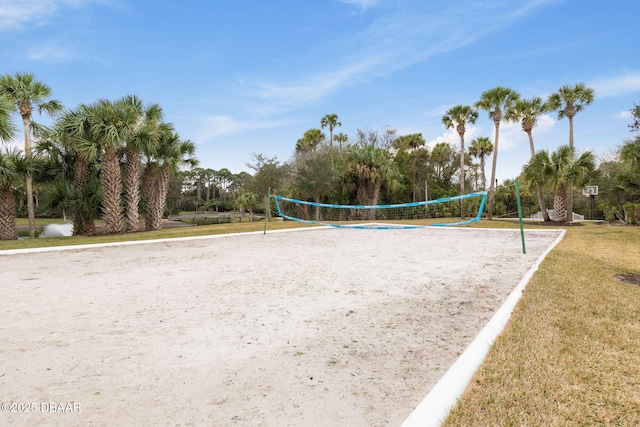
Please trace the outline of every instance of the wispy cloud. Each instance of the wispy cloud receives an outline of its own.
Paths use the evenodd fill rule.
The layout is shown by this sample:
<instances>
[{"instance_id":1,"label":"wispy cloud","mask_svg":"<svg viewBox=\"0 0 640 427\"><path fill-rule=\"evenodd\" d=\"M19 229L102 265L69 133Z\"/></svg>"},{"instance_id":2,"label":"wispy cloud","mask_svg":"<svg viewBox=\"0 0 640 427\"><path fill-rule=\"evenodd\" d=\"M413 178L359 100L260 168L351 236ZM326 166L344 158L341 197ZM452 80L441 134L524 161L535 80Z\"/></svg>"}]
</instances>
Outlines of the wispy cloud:
<instances>
[{"instance_id":1,"label":"wispy cloud","mask_svg":"<svg viewBox=\"0 0 640 427\"><path fill-rule=\"evenodd\" d=\"M596 97L604 97L615 96L632 92L640 92L640 70L619 75L600 79L591 82L588 86L593 87L595 91Z\"/></svg>"},{"instance_id":2,"label":"wispy cloud","mask_svg":"<svg viewBox=\"0 0 640 427\"><path fill-rule=\"evenodd\" d=\"M85 7L91 4L115 4L119 0L32 0L26 1L4 0L0 0L0 32L6 32L33 26L39 26L46 25L51 22L60 11L67 8L74 8Z\"/></svg>"},{"instance_id":3,"label":"wispy cloud","mask_svg":"<svg viewBox=\"0 0 640 427\"><path fill-rule=\"evenodd\" d=\"M239 134L253 130L274 128L289 125L290 121L276 121L270 120L268 121L242 120L226 115L213 115L197 119L198 129L196 132L196 140L204 142L210 141L221 136L231 134Z\"/></svg>"},{"instance_id":4,"label":"wispy cloud","mask_svg":"<svg viewBox=\"0 0 640 427\"><path fill-rule=\"evenodd\" d=\"M441 8L429 2L417 1L412 5L410 14L407 8L399 6L394 9L387 9L374 20L369 27L352 38L331 46L334 69L326 69L305 77L289 76L286 82L271 81L255 76L251 76L252 83L246 86L244 92L255 95L269 102L301 106L316 102L343 88L388 75L394 72L424 61L437 54L452 51L470 44L483 37L506 27L543 6L559 0L532 0L515 9L507 8L485 7L482 2L469 1L463 5L457 4ZM341 0L363 6L372 6L375 2L364 0ZM318 69L323 69L319 63Z\"/></svg>"},{"instance_id":5,"label":"wispy cloud","mask_svg":"<svg viewBox=\"0 0 640 427\"><path fill-rule=\"evenodd\" d=\"M359 6L363 10L365 10L370 8L378 4L380 0L339 0L340 2L349 4L353 4Z\"/></svg>"}]
</instances>

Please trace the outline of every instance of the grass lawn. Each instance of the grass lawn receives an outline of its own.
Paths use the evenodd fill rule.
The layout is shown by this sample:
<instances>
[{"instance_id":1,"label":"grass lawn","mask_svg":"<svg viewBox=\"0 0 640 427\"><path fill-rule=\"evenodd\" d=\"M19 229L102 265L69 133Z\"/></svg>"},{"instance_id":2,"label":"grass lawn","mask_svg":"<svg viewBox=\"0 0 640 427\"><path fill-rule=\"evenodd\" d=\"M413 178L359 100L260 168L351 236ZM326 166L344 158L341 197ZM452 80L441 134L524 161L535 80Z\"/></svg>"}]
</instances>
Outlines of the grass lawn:
<instances>
[{"instance_id":1,"label":"grass lawn","mask_svg":"<svg viewBox=\"0 0 640 427\"><path fill-rule=\"evenodd\" d=\"M621 282L616 276L629 273L640 274L640 227L586 224L568 227L566 237L547 257L529 283L504 332L497 340L466 392L447 420L445 426L640 426L640 285ZM239 223L179 228L110 236L53 238L0 242L0 250L35 247L178 237L264 230L264 222ZM483 221L473 227L516 228L519 224L509 221ZM300 223L275 221L268 224L268 230L308 226ZM526 229L536 228L536 224L527 224Z\"/></svg>"},{"instance_id":2,"label":"grass lawn","mask_svg":"<svg viewBox=\"0 0 640 427\"><path fill-rule=\"evenodd\" d=\"M449 426L640 426L640 285L621 282L615 276L628 273L640 274L640 227L627 227L586 224L581 226L568 227L566 237L547 257L529 283L504 332L497 340L460 401L444 425Z\"/></svg>"}]
</instances>

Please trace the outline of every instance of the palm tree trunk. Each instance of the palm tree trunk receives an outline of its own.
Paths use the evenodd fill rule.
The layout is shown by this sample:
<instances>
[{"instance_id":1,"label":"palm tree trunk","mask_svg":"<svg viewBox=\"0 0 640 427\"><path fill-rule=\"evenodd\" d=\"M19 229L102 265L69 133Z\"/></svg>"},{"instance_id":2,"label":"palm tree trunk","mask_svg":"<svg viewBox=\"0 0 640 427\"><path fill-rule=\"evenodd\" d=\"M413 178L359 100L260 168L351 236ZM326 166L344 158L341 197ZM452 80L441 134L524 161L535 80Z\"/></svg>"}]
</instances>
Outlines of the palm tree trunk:
<instances>
[{"instance_id":1,"label":"palm tree trunk","mask_svg":"<svg viewBox=\"0 0 640 427\"><path fill-rule=\"evenodd\" d=\"M461 197L465 192L465 178L464 157L465 153L464 148L464 134L459 132L461 146L460 161L460 191ZM465 208L464 199L460 199L460 206L461 212L460 210L461 219L465 219Z\"/></svg>"},{"instance_id":2,"label":"palm tree trunk","mask_svg":"<svg viewBox=\"0 0 640 427\"><path fill-rule=\"evenodd\" d=\"M488 219L492 220L495 192L495 179L497 163L497 159L499 140L499 135L500 121L494 121L495 125L495 131L494 146L492 162L492 167L491 180L489 188L488 213Z\"/></svg>"},{"instance_id":3,"label":"palm tree trunk","mask_svg":"<svg viewBox=\"0 0 640 427\"><path fill-rule=\"evenodd\" d=\"M539 183L536 186L538 202L539 203L539 207L543 216L544 221L546 222L550 221L549 215L546 206L543 193L542 187Z\"/></svg>"},{"instance_id":4,"label":"palm tree trunk","mask_svg":"<svg viewBox=\"0 0 640 427\"><path fill-rule=\"evenodd\" d=\"M542 188L540 184L537 184L536 187L538 202L541 213L545 222L550 221L549 215L546 208ZM529 129L525 132L527 132L529 140L531 157L532 159L535 155L535 148L531 129Z\"/></svg>"},{"instance_id":5,"label":"palm tree trunk","mask_svg":"<svg viewBox=\"0 0 640 427\"><path fill-rule=\"evenodd\" d=\"M145 230L149 231L153 230L155 206L157 199L155 194L156 188L155 180L156 178L154 170L154 163L147 163L144 170L143 183L143 189L145 204Z\"/></svg>"},{"instance_id":6,"label":"palm tree trunk","mask_svg":"<svg viewBox=\"0 0 640 427\"><path fill-rule=\"evenodd\" d=\"M134 150L130 148L126 150L125 177L125 189L124 196L126 211L126 232L136 232L139 228L140 218L139 214L140 192L140 155Z\"/></svg>"},{"instance_id":7,"label":"palm tree trunk","mask_svg":"<svg viewBox=\"0 0 640 427\"><path fill-rule=\"evenodd\" d=\"M35 212L33 198L33 189L32 178L30 174L26 174L25 177L27 200L28 216L29 238L35 238ZM31 129L30 125L31 119L31 114L22 115L25 141L25 158L30 158L32 154L31 151Z\"/></svg>"},{"instance_id":8,"label":"palm tree trunk","mask_svg":"<svg viewBox=\"0 0 640 427\"><path fill-rule=\"evenodd\" d=\"M153 191L153 197L154 201L152 207L152 215L150 223L151 230L157 230L161 229L164 213L169 180L169 165L163 164L160 168L157 176L155 180L155 187Z\"/></svg>"},{"instance_id":9,"label":"palm tree trunk","mask_svg":"<svg viewBox=\"0 0 640 427\"><path fill-rule=\"evenodd\" d=\"M567 186L566 199L566 204L568 213L567 216L567 221L572 224L573 220L573 182L574 181L570 180ZM569 141L569 147L573 150L574 144L573 116L573 115L569 114L568 117L570 130Z\"/></svg>"},{"instance_id":10,"label":"palm tree trunk","mask_svg":"<svg viewBox=\"0 0 640 427\"><path fill-rule=\"evenodd\" d=\"M106 150L101 163L100 180L102 191L102 205L103 219L105 223L105 234L119 233L122 231L123 211L121 203L122 184L119 160L115 148L111 147Z\"/></svg>"},{"instance_id":11,"label":"palm tree trunk","mask_svg":"<svg viewBox=\"0 0 640 427\"><path fill-rule=\"evenodd\" d=\"M558 222L565 221L567 213L567 208L565 203L566 191L566 186L559 186L554 194L554 221Z\"/></svg>"},{"instance_id":12,"label":"palm tree trunk","mask_svg":"<svg viewBox=\"0 0 640 427\"><path fill-rule=\"evenodd\" d=\"M16 223L16 209L15 200L12 187L8 186L0 189L0 240L17 240Z\"/></svg>"},{"instance_id":13,"label":"palm tree trunk","mask_svg":"<svg viewBox=\"0 0 640 427\"><path fill-rule=\"evenodd\" d=\"M85 158L78 154L76 154L76 158L74 164L74 172L73 177L74 187L77 191L81 191L88 181L90 174L88 163ZM95 235L95 222L92 218L88 218L78 209L73 215L73 235L90 236Z\"/></svg>"}]
</instances>

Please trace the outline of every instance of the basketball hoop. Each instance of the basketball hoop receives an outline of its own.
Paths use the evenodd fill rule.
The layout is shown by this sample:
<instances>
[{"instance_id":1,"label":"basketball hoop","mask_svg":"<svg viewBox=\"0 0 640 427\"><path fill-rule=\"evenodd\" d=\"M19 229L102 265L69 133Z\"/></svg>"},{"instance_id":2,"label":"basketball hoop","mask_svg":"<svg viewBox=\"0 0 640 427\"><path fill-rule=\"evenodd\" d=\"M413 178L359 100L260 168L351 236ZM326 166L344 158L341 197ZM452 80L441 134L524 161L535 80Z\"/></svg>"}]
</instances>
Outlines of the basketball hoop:
<instances>
[{"instance_id":1,"label":"basketball hoop","mask_svg":"<svg viewBox=\"0 0 640 427\"><path fill-rule=\"evenodd\" d=\"M585 186L583 189L583 195L589 197L595 196L598 195L598 186Z\"/></svg>"}]
</instances>

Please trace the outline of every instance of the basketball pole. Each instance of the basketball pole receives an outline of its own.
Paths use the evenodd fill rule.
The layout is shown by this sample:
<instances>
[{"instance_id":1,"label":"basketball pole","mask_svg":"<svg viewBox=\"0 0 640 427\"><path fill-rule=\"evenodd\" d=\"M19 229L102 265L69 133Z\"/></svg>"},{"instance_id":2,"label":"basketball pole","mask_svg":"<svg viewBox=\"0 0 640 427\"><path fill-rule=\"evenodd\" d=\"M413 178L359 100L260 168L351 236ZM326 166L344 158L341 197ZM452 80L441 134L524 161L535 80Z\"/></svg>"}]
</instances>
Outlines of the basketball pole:
<instances>
[{"instance_id":1,"label":"basketball pole","mask_svg":"<svg viewBox=\"0 0 640 427\"><path fill-rule=\"evenodd\" d=\"M526 254L526 250L524 233L523 226L522 211L518 179L516 178L514 181L515 185L515 189L516 195L517 205L519 221L521 235L522 247L523 254Z\"/></svg>"}]
</instances>

